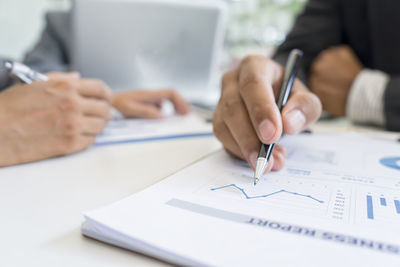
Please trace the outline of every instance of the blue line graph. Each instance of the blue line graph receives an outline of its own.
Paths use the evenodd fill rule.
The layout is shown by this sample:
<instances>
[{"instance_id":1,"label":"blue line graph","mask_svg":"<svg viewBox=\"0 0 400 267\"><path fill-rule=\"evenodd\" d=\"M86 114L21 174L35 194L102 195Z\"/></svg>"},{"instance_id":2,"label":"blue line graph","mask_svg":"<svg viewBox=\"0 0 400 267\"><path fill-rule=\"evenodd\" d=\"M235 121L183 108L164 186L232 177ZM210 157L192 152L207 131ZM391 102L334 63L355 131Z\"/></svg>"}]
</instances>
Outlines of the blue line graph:
<instances>
[{"instance_id":1,"label":"blue line graph","mask_svg":"<svg viewBox=\"0 0 400 267\"><path fill-rule=\"evenodd\" d=\"M311 199L319 203L324 203L324 201L318 199L310 195L307 195L295 192L288 191L283 189L278 191L263 195L253 196L249 196L243 188L241 188L234 184L231 184L227 185L215 188L212 188L209 190L214 191L220 190L222 189L232 187L240 191L246 198L247 199L251 199L266 198L276 194L285 193L303 197Z\"/></svg>"}]
</instances>

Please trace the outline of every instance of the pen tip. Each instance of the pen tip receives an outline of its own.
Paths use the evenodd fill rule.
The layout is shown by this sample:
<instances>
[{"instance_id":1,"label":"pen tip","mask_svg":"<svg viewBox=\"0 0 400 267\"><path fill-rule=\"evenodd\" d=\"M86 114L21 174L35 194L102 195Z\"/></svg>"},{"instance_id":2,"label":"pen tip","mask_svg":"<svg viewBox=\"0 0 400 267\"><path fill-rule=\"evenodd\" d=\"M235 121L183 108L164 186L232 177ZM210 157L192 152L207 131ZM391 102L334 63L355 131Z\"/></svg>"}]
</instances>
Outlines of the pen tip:
<instances>
[{"instance_id":1,"label":"pen tip","mask_svg":"<svg viewBox=\"0 0 400 267\"><path fill-rule=\"evenodd\" d=\"M254 179L254 186L256 186L259 180L256 176Z\"/></svg>"}]
</instances>

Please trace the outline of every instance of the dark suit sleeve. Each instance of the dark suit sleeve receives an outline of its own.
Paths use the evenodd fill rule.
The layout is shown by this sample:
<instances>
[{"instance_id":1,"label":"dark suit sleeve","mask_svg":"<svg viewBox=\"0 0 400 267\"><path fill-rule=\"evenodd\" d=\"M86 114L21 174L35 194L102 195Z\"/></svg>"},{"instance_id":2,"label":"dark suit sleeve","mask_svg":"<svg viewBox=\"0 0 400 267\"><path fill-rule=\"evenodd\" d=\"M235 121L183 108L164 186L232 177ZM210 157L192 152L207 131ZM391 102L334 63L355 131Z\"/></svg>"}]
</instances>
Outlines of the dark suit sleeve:
<instances>
[{"instance_id":1,"label":"dark suit sleeve","mask_svg":"<svg viewBox=\"0 0 400 267\"><path fill-rule=\"evenodd\" d=\"M300 70L298 75L301 80L307 84L308 72L313 61L321 51L331 46L337 45L342 43L342 30L338 2L337 0L309 0L302 13L298 16L292 29L283 43L278 49L274 57L277 62L284 66L287 58L292 49L297 48L304 51L304 56L302 60L302 67Z\"/></svg>"},{"instance_id":2,"label":"dark suit sleeve","mask_svg":"<svg viewBox=\"0 0 400 267\"><path fill-rule=\"evenodd\" d=\"M391 76L385 91L384 98L384 107L386 123L386 129L393 131L400 131L400 76Z\"/></svg>"},{"instance_id":3,"label":"dark suit sleeve","mask_svg":"<svg viewBox=\"0 0 400 267\"><path fill-rule=\"evenodd\" d=\"M53 12L46 14L46 24L39 41L30 52L27 53L23 62L37 71L45 73L53 71L62 72L68 71L69 65L69 58L67 49L67 45L63 36L69 34L69 14L62 12Z\"/></svg>"}]
</instances>

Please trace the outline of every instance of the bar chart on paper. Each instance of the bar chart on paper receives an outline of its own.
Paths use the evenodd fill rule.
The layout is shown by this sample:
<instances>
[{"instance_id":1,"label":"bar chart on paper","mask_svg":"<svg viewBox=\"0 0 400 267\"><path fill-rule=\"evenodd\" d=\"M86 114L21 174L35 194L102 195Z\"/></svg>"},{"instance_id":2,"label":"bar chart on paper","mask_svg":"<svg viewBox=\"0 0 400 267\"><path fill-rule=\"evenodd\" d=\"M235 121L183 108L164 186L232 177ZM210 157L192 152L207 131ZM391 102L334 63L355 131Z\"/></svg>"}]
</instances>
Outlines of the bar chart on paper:
<instances>
[{"instance_id":1,"label":"bar chart on paper","mask_svg":"<svg viewBox=\"0 0 400 267\"><path fill-rule=\"evenodd\" d=\"M371 221L378 220L376 221L391 222L395 222L400 223L400 199L399 197L387 194L383 195L373 194L369 192L365 197L366 207L365 205L366 211L366 217Z\"/></svg>"}]
</instances>

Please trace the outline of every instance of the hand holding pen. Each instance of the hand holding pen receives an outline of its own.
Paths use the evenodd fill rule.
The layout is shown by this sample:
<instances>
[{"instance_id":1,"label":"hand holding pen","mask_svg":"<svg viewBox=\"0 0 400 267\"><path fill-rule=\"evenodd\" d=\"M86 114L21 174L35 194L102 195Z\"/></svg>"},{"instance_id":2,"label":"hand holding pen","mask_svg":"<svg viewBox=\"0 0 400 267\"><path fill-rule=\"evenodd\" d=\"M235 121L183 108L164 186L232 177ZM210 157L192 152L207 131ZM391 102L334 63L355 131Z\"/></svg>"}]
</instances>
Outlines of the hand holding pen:
<instances>
[{"instance_id":1,"label":"hand holding pen","mask_svg":"<svg viewBox=\"0 0 400 267\"><path fill-rule=\"evenodd\" d=\"M303 56L303 52L297 49L293 49L289 55L284 74L281 87L278 98L276 103L280 111L281 112L286 104L290 95L293 85L299 66L301 57ZM256 185L261 177L264 173L267 167L273 151L275 143L268 144L262 143L257 159L255 168L254 177L254 185Z\"/></svg>"},{"instance_id":2,"label":"hand holding pen","mask_svg":"<svg viewBox=\"0 0 400 267\"><path fill-rule=\"evenodd\" d=\"M243 60L237 68L225 74L222 83L221 97L214 116L214 133L230 154L248 161L254 171L261 144L273 144L284 134L296 134L302 131L319 118L323 108L318 98L298 79L294 80L291 95L281 112L276 103L281 87L284 76L284 68L272 60L262 56L250 56ZM265 171L278 170L282 168L284 164L285 151L281 146L275 145Z\"/></svg>"},{"instance_id":3,"label":"hand holding pen","mask_svg":"<svg viewBox=\"0 0 400 267\"><path fill-rule=\"evenodd\" d=\"M23 64L7 61L4 66L11 76L23 83L12 86L0 94L0 134L1 146L4 152L0 157L0 166L5 166L40 160L46 158L74 153L88 147L94 143L96 137L104 128L111 116L111 93L108 87L101 82L96 80L81 79L75 74L52 74L51 77L47 77L32 70Z\"/></svg>"}]
</instances>

